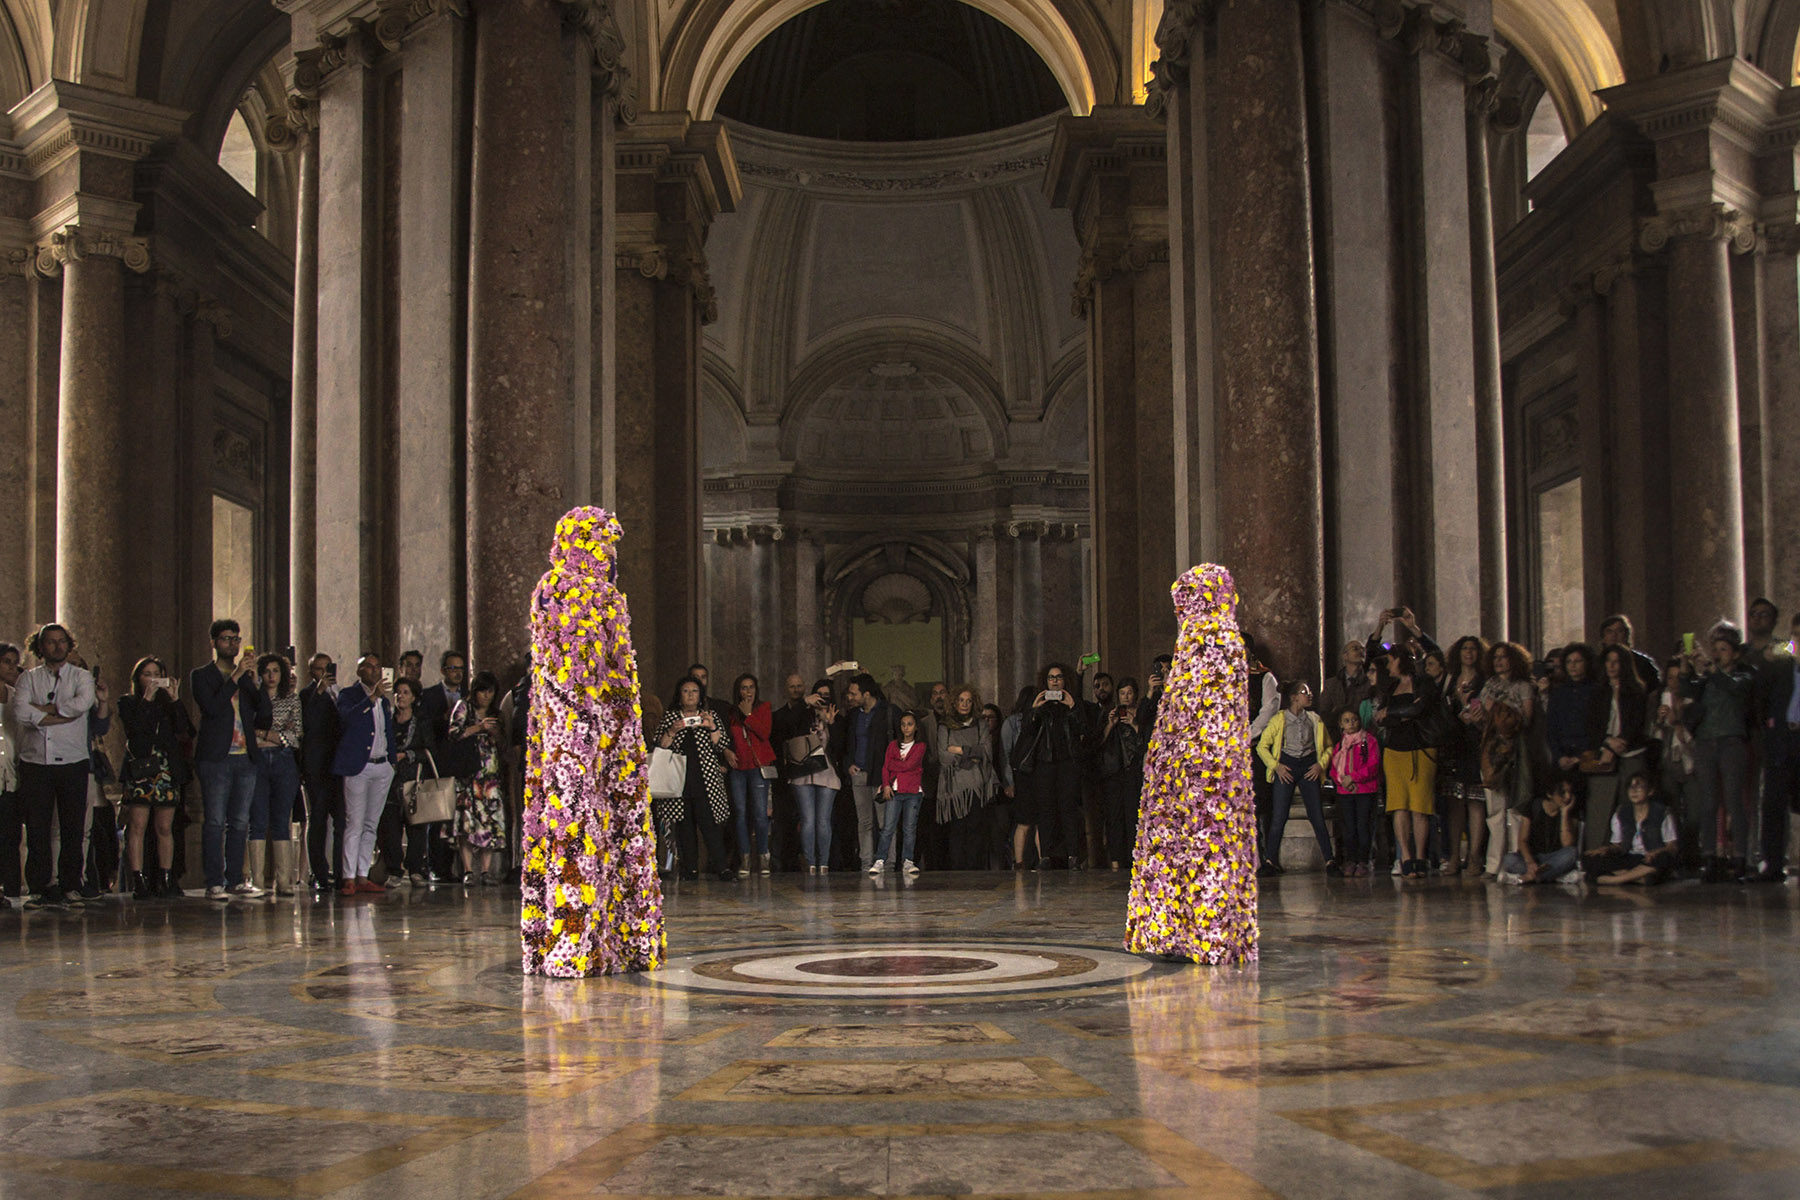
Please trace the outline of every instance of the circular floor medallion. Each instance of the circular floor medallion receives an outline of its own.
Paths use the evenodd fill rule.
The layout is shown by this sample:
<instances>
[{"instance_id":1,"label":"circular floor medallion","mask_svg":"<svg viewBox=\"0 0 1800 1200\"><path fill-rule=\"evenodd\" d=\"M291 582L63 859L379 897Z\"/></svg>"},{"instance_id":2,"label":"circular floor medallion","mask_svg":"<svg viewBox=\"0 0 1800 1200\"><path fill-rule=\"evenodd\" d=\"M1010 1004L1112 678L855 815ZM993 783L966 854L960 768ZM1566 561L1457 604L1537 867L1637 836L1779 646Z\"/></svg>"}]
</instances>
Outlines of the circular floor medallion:
<instances>
[{"instance_id":1,"label":"circular floor medallion","mask_svg":"<svg viewBox=\"0 0 1800 1200\"><path fill-rule=\"evenodd\" d=\"M678 957L646 982L684 989L737 994L846 999L976 996L1113 984L1150 970L1148 960L1117 952L1061 945L915 944L859 945L837 944L712 952Z\"/></svg>"}]
</instances>

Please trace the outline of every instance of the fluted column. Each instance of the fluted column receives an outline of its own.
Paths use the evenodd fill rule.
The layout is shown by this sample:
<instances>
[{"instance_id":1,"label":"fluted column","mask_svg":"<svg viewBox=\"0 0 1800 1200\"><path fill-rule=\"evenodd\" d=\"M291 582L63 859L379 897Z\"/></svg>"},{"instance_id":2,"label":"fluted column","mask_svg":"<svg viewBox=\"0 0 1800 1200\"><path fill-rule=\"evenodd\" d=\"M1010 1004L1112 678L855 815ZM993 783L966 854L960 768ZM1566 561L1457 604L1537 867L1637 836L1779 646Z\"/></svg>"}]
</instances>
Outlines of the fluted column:
<instances>
[{"instance_id":1,"label":"fluted column","mask_svg":"<svg viewBox=\"0 0 1800 1200\"><path fill-rule=\"evenodd\" d=\"M1745 555L1739 419L1729 255L1733 241L1743 249L1752 243L1753 233L1741 217L1718 204L1661 214L1645 224L1640 240L1647 252L1667 249L1668 279L1671 506L1681 533L1681 547L1672 557L1673 615L1677 632L1702 632L1722 616L1742 621L1745 605Z\"/></svg>"},{"instance_id":2,"label":"fluted column","mask_svg":"<svg viewBox=\"0 0 1800 1200\"><path fill-rule=\"evenodd\" d=\"M544 567L556 520L569 508L587 500L590 391L588 295L591 44L564 20L566 5L558 0L482 0L474 6L474 128L471 224L466 507L470 642L476 666L516 680L526 659L529 596Z\"/></svg>"},{"instance_id":3,"label":"fluted column","mask_svg":"<svg viewBox=\"0 0 1800 1200\"><path fill-rule=\"evenodd\" d=\"M1478 532L1480 547L1480 630L1490 641L1509 637L1504 424L1504 402L1501 372L1501 349L1488 131L1498 94L1497 81L1488 76L1468 88L1466 137L1471 269Z\"/></svg>"},{"instance_id":4,"label":"fluted column","mask_svg":"<svg viewBox=\"0 0 1800 1200\"><path fill-rule=\"evenodd\" d=\"M125 340L125 271L148 269L149 257L143 240L69 227L53 237L50 253L63 275L63 312L58 433L56 610L58 618L73 630L89 663L109 664L117 680L142 639L126 585L137 561L130 487L123 486L134 465L132 420L127 402L128 350Z\"/></svg>"}]
</instances>

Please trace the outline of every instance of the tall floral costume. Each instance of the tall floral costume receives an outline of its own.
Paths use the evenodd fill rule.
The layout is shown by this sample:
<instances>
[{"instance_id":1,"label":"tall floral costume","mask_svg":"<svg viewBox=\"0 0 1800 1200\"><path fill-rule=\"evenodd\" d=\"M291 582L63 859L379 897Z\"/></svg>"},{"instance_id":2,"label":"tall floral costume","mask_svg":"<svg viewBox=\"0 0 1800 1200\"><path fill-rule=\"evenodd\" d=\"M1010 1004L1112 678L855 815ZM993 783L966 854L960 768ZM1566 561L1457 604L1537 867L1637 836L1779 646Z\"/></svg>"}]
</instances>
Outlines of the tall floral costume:
<instances>
[{"instance_id":1,"label":"tall floral costume","mask_svg":"<svg viewBox=\"0 0 1800 1200\"><path fill-rule=\"evenodd\" d=\"M525 973L569 977L652 969L662 964L666 948L660 883L657 876L636 663L625 599L611 579L614 550L622 531L616 519L604 509L580 506L559 520L549 568L533 593L531 695L524 775L523 966Z\"/></svg>"},{"instance_id":2,"label":"tall floral costume","mask_svg":"<svg viewBox=\"0 0 1800 1200\"><path fill-rule=\"evenodd\" d=\"M1251 774L1245 651L1237 624L1235 584L1225 568L1207 563L1189 571L1171 587L1180 631L1146 760L1125 943L1132 952L1166 955L1209 964L1245 962L1257 959L1257 897L1255 873L1255 809Z\"/></svg>"}]
</instances>

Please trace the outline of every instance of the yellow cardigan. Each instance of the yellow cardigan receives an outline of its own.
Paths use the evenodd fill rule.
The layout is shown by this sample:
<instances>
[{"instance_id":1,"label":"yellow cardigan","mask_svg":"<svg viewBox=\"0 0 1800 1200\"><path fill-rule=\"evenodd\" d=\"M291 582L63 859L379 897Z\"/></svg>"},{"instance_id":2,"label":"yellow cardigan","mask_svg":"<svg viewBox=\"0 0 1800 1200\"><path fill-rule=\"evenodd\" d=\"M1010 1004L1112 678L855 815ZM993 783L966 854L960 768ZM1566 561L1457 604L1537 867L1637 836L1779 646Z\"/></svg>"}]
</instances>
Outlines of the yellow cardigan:
<instances>
[{"instance_id":1,"label":"yellow cardigan","mask_svg":"<svg viewBox=\"0 0 1800 1200\"><path fill-rule=\"evenodd\" d=\"M1266 778L1273 781L1275 767L1279 764L1284 736L1285 726L1290 710L1284 708L1271 719L1258 740L1256 748L1257 754L1266 767ZM1315 750L1322 772L1328 771L1330 754L1330 744L1325 735L1323 721L1315 711L1307 710L1305 714L1312 722L1315 744Z\"/></svg>"}]
</instances>

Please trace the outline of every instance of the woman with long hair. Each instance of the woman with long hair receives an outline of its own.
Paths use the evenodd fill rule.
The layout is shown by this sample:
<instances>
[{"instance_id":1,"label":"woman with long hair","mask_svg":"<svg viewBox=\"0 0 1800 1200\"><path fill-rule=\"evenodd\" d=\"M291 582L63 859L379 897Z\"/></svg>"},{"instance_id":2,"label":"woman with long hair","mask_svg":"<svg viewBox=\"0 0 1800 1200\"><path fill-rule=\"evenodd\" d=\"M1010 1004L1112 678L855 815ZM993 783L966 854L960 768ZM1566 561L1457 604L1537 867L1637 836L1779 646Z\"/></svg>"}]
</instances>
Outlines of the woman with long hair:
<instances>
[{"instance_id":1,"label":"woman with long hair","mask_svg":"<svg viewBox=\"0 0 1800 1200\"><path fill-rule=\"evenodd\" d=\"M951 695L944 718L929 723L935 728L935 752L940 772L937 790L936 821L946 832L951 869L978 869L987 849L981 831L983 811L994 795L996 785L979 693L973 685L963 684Z\"/></svg>"},{"instance_id":2,"label":"woman with long hair","mask_svg":"<svg viewBox=\"0 0 1800 1200\"><path fill-rule=\"evenodd\" d=\"M1480 758L1483 792L1482 821L1470 821L1470 867L1481 861L1484 871L1498 871L1505 846L1506 814L1533 799L1536 770L1530 733L1538 705L1530 652L1516 642L1496 642L1488 652L1488 674L1477 697L1480 738Z\"/></svg>"},{"instance_id":3,"label":"woman with long hair","mask_svg":"<svg viewBox=\"0 0 1800 1200\"><path fill-rule=\"evenodd\" d=\"M1113 707L1099 736L1098 767L1101 787L1103 836L1109 868L1116 871L1132 862L1143 781L1144 759L1151 731L1140 726L1139 685L1135 678L1127 677L1118 683Z\"/></svg>"},{"instance_id":4,"label":"woman with long hair","mask_svg":"<svg viewBox=\"0 0 1800 1200\"><path fill-rule=\"evenodd\" d=\"M258 886L266 852L273 842L273 862L268 890L272 896L292 896L295 892L295 866L291 831L294 808L301 787L297 757L303 732L302 702L296 690L294 668L279 654L265 654L257 660L257 674L270 706L270 727L256 729L258 745L257 780L249 821L247 857L249 882Z\"/></svg>"},{"instance_id":5,"label":"woman with long hair","mask_svg":"<svg viewBox=\"0 0 1800 1200\"><path fill-rule=\"evenodd\" d=\"M186 778L179 743L193 733L185 708L173 698L169 670L157 656L147 656L137 661L131 672L131 691L118 701L118 714L126 736L126 755L122 777L128 818L126 856L134 898L179 897L183 893L174 875L174 823ZM156 834L157 868L153 876L144 871L144 841L153 817Z\"/></svg>"},{"instance_id":6,"label":"woman with long hair","mask_svg":"<svg viewBox=\"0 0 1800 1200\"><path fill-rule=\"evenodd\" d=\"M842 781L830 759L829 744L838 715L830 680L817 680L802 700L806 708L804 728L782 743L784 771L794 795L798 812L802 858L808 875L829 873L833 826L833 809ZM798 722L789 728L802 728Z\"/></svg>"},{"instance_id":7,"label":"woman with long hair","mask_svg":"<svg viewBox=\"0 0 1800 1200\"><path fill-rule=\"evenodd\" d=\"M1040 672L1039 687L1026 710L1013 756L1014 770L1025 772L1024 786L1033 793L1031 803L1040 831L1043 824L1051 824L1053 853L1066 859L1069 870L1081 870L1084 829L1081 807L1081 786L1089 734L1084 711L1075 694L1076 676L1063 663L1051 662Z\"/></svg>"},{"instance_id":8,"label":"woman with long hair","mask_svg":"<svg viewBox=\"0 0 1800 1200\"><path fill-rule=\"evenodd\" d=\"M1021 766L1015 753L1038 689L1028 685L1020 689L1013 711L1003 723L1001 733L1002 758L1007 765L1007 776L1011 782L1013 832L1012 837L1012 860L1015 871L1026 867L1025 848L1028 835L1034 848L1033 862L1042 865L1042 839L1038 832L1039 817L1035 791L1031 783L1031 767L1029 761Z\"/></svg>"},{"instance_id":9,"label":"woman with long hair","mask_svg":"<svg viewBox=\"0 0 1800 1200\"><path fill-rule=\"evenodd\" d=\"M681 680L653 737L656 744L686 756L685 792L675 801L680 811L671 812L679 845L681 876L688 880L699 879L699 842L704 839L708 866L721 881L735 877L726 864L721 830L730 812L722 749L727 733L706 701L703 684L691 675Z\"/></svg>"},{"instance_id":10,"label":"woman with long hair","mask_svg":"<svg viewBox=\"0 0 1800 1200\"><path fill-rule=\"evenodd\" d=\"M464 885L492 886L499 883L498 858L508 842L504 787L505 774L500 755L502 736L498 707L499 691L497 676L484 670L474 677L467 696L457 702L450 715L448 741L456 748L457 802L455 825Z\"/></svg>"},{"instance_id":11,"label":"woman with long hair","mask_svg":"<svg viewBox=\"0 0 1800 1200\"><path fill-rule=\"evenodd\" d=\"M1465 831L1487 818L1485 792L1481 778L1481 745L1480 694L1486 678L1490 648L1484 639L1467 634L1453 643L1445 659L1448 665L1442 684L1451 721L1438 782L1440 813L1446 837L1444 872L1455 875L1477 860L1473 854L1466 860L1461 857Z\"/></svg>"},{"instance_id":12,"label":"woman with long hair","mask_svg":"<svg viewBox=\"0 0 1800 1200\"><path fill-rule=\"evenodd\" d=\"M738 878L747 878L755 871L770 875L769 842L771 811L769 781L775 759L772 743L773 712L770 704L761 700L759 682L754 674L744 673L732 683L732 704L728 711L730 740L721 748L729 767L728 784L739 859Z\"/></svg>"},{"instance_id":13,"label":"woman with long hair","mask_svg":"<svg viewBox=\"0 0 1800 1200\"><path fill-rule=\"evenodd\" d=\"M1630 780L1648 769L1647 752L1650 740L1648 699L1629 648L1615 644L1607 646L1599 657L1599 677L1587 713L1588 751L1584 753L1582 771L1587 776L1586 823L1609 828L1614 809L1626 794Z\"/></svg>"},{"instance_id":14,"label":"woman with long hair","mask_svg":"<svg viewBox=\"0 0 1800 1200\"><path fill-rule=\"evenodd\" d=\"M1423 879L1428 874L1426 859L1431 816L1434 810L1438 752L1432 724L1443 708L1442 694L1407 647L1398 643L1387 651L1387 675L1375 717L1383 732L1383 774L1386 785L1388 808L1392 815L1398 852L1403 863L1402 877Z\"/></svg>"}]
</instances>

